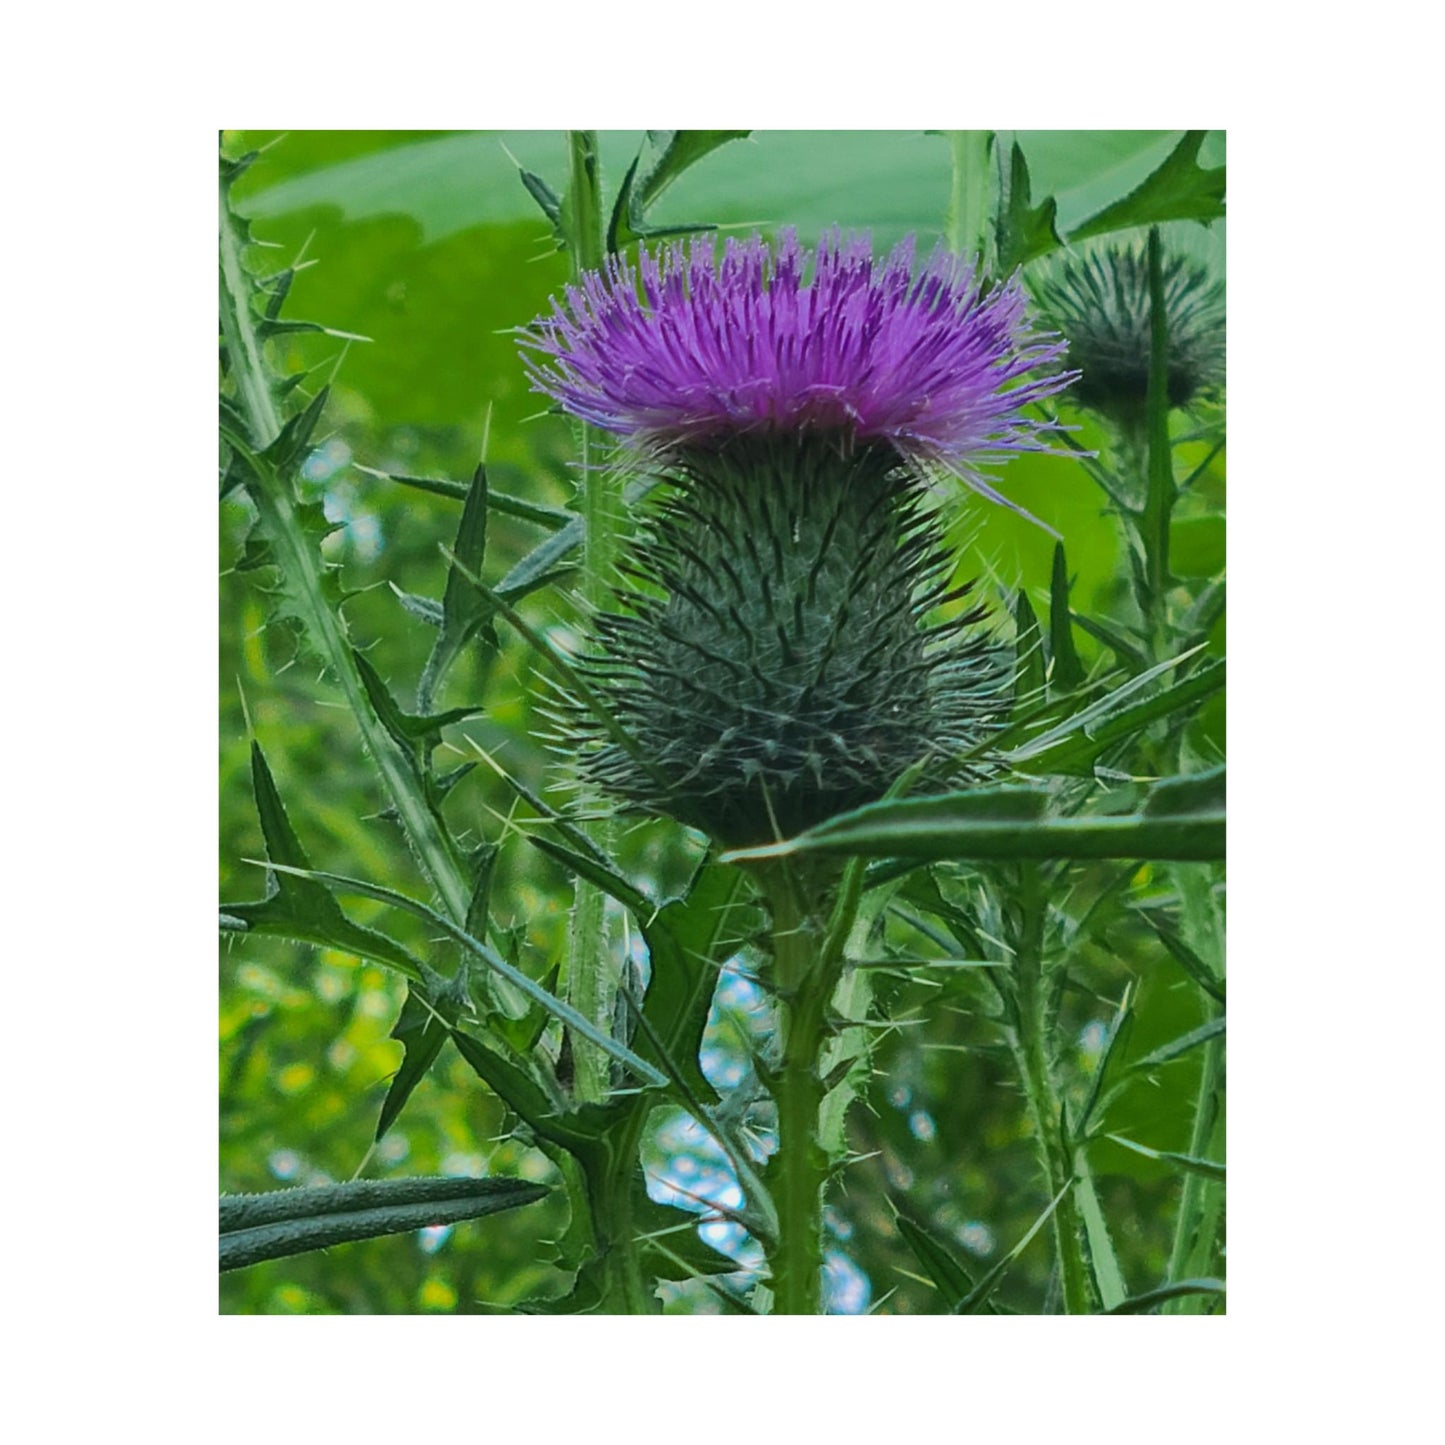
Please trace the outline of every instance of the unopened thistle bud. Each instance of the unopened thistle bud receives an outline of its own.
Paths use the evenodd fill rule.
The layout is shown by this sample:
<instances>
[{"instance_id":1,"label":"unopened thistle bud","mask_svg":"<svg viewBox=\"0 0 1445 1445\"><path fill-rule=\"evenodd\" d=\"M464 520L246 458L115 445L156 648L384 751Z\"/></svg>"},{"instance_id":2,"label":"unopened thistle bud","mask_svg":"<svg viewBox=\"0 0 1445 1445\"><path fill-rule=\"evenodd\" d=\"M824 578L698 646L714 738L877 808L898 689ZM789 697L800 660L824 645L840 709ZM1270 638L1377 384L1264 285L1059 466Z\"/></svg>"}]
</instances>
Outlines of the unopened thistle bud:
<instances>
[{"instance_id":1,"label":"unopened thistle bud","mask_svg":"<svg viewBox=\"0 0 1445 1445\"><path fill-rule=\"evenodd\" d=\"M1048 325L1060 332L1068 343L1070 362L1080 373L1071 399L1128 428L1140 423L1145 413L1151 358L1151 309L1147 250L1141 245L1107 245L1061 264L1033 284L1035 300ZM1203 265L1180 255L1164 256L1162 274L1168 335L1167 398L1171 408L1184 408L1215 395L1223 385L1225 356L1224 288Z\"/></svg>"},{"instance_id":2,"label":"unopened thistle bud","mask_svg":"<svg viewBox=\"0 0 1445 1445\"><path fill-rule=\"evenodd\" d=\"M633 547L617 612L594 619L597 650L582 665L637 749L626 750L579 710L573 732L585 775L629 804L678 819L733 847L772 840L879 797L914 763L934 759L936 777L988 730L1010 678L976 606L963 605L971 586L953 587L937 514L927 501L926 473L944 467L994 496L978 466L1042 444L1044 427L1023 409L1066 385L1058 340L1029 332L1018 283L985 290L969 267L941 249L915 269L911 240L877 263L866 238L829 237L811 254L786 231L777 244L729 241L720 261L710 239L642 255L637 272L619 258L587 277L522 335L533 384L573 414L622 438L672 487Z\"/></svg>"}]
</instances>

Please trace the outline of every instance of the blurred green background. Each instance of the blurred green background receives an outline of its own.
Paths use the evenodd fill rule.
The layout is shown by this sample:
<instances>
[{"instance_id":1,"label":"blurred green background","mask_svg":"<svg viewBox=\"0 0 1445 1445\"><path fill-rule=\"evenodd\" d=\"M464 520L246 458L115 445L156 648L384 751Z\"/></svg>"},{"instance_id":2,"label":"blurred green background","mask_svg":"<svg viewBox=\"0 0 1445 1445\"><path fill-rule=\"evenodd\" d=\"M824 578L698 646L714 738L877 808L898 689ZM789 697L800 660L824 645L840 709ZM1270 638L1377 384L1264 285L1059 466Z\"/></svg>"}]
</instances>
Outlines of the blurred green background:
<instances>
[{"instance_id":1,"label":"blurred green background","mask_svg":"<svg viewBox=\"0 0 1445 1445\"><path fill-rule=\"evenodd\" d=\"M235 188L236 202L276 267L305 256L285 311L370 340L287 337L273 354L284 370L314 367L334 388L306 482L338 527L325 547L344 568L349 629L395 694L410 703L431 632L401 607L393 589L438 597L458 505L363 473L362 467L466 481L485 447L492 488L563 506L574 494L574 433L528 389L511 332L544 310L570 269L517 175L518 162L563 190L566 162L562 132L234 132L224 138L228 155L268 147ZM402 981L350 956L259 937L226 943L221 959L220 1188L246 1192L295 1183L429 1173L496 1173L551 1180L547 1158L507 1138L504 1111L449 1048L368 1163L377 1112L402 1049L387 1037L403 998ZM895 1230L887 1198L907 1196L955 1238L961 1254L985 1262L1019 1238L1043 1205L1020 1100L963 983L947 997L895 998L894 1009L927 1020L879 1041L875 1094L850 1118L858 1162L832 1205L834 1308L926 1313L936 1300ZM425 897L426 886L391 821L347 711L284 626L268 625L264 574L236 570L251 518L240 499L220 508L221 898L259 896L261 841L250 791L246 711L312 863ZM925 250L942 234L950 190L949 148L941 137L913 132L773 132L728 144L681 177L656 206L654 222L714 222L727 233L794 225L808 244L831 226L869 230L880 248L913 231ZM507 1307L566 1287L548 1247L567 1223L557 1194L539 1205L447 1230L353 1244L223 1276L222 1312L470 1312ZM1000 488L1065 537L1077 610L1118 612L1125 589L1115 525L1083 469L1063 456L1029 456L1007 466ZM1070 996L1065 1011L1080 1062L1089 1063L1126 977L1139 978L1138 1052L1199 1023L1198 994L1142 928L1118 930L1080 961L1093 991ZM1056 193L1063 230L1137 185L1170 151L1178 132L1020 132L1037 197ZM1101 1196L1134 1289L1163 1278L1177 1175L1107 1144L1097 1153ZM449 730L457 764L470 758L463 732L538 789L556 785L560 770L538 741L536 670L506 629L483 715ZM1018 585L1045 600L1054 539L1032 523L969 496L948 503L964 572L983 573L1000 599ZM515 936L515 959L539 978L560 951L571 887L561 870L517 841L502 849L492 906ZM1224 568L1223 457L1201 481L1175 523L1174 563L1184 577L1211 577ZM1135 1092L1114 1126L1161 1149L1185 1148L1196 1064L1177 1065L1161 1089ZM625 836L625 864L666 890L680 885L698 848L669 823L642 823ZM453 791L448 815L477 840L504 840L512 795L480 767ZM659 1112L649 1166L717 1183L705 1151ZM542 537L527 521L492 516L486 573L497 578ZM1048 1291L1043 1241L1016 1266L1000 1298L1033 1309ZM1165 236L1223 273L1223 227L1176 223ZM604 186L617 185L643 134L601 132ZM756 1025L756 998L736 987L719 1002L719 1034ZM440 705L475 702L479 678L470 656L453 670ZM568 627L568 597L550 591L525 608L539 625ZM1222 748L1223 703L1211 704L1194 732L1200 755ZM384 927L419 954L437 949L414 920L388 914ZM691 1287L666 1287L668 1309L703 1313L717 1306ZM347 902L358 921L378 922L379 905ZM1202 161L1222 161L1223 136L1211 133ZM1071 415L1086 446L1100 441L1084 418Z\"/></svg>"}]
</instances>

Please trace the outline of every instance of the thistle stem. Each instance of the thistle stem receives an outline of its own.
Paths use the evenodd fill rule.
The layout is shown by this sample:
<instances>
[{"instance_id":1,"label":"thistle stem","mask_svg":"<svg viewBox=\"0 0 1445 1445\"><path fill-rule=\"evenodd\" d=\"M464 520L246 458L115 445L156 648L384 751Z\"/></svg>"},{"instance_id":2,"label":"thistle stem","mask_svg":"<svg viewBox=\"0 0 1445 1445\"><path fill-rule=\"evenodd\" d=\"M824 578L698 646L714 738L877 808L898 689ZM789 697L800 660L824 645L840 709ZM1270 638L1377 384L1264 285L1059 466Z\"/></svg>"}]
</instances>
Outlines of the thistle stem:
<instances>
[{"instance_id":1,"label":"thistle stem","mask_svg":"<svg viewBox=\"0 0 1445 1445\"><path fill-rule=\"evenodd\" d=\"M312 539L302 525L289 478L264 465L259 467L256 485L249 489L291 600L303 622L309 640L341 688L368 752L372 756L421 868L442 899L448 914L459 922L466 917L471 891L449 839L417 782L414 767L377 718L366 693L342 621L325 596L323 564ZM264 449L280 432L281 418L250 299L254 288L243 262L244 239L223 181L220 194L221 324L236 381L238 400L258 449Z\"/></svg>"},{"instance_id":2,"label":"thistle stem","mask_svg":"<svg viewBox=\"0 0 1445 1445\"><path fill-rule=\"evenodd\" d=\"M597 887L577 878L569 932L568 999L579 1012L602 1027L609 1027L615 1004L605 898ZM580 494L578 507L585 525L579 590L586 610L593 614L605 608L617 552L617 477L595 465L595 443L589 426L580 425ZM574 281L586 271L600 267L604 254L599 158L595 131L567 132L570 179L563 217ZM577 1098L583 1102L600 1102L609 1091L610 1067L606 1056L588 1041L573 1038ZM592 824L588 833L604 852L610 851L613 830L609 819Z\"/></svg>"},{"instance_id":3,"label":"thistle stem","mask_svg":"<svg viewBox=\"0 0 1445 1445\"><path fill-rule=\"evenodd\" d=\"M1062 1102L1055 1084L1049 1054L1051 1030L1048 981L1044 965L1044 925L1046 904L1039 867L1025 863L1020 869L1020 901L1023 913L1014 968L1015 1014L1010 1040L1025 1092L1047 1190L1052 1198L1073 1182L1074 1168L1065 1131ZM1053 1216L1056 1253L1061 1272L1065 1310L1069 1314L1091 1314L1093 1305L1081 1235L1081 1222L1073 1189L1067 1190Z\"/></svg>"},{"instance_id":4,"label":"thistle stem","mask_svg":"<svg viewBox=\"0 0 1445 1445\"><path fill-rule=\"evenodd\" d=\"M982 255L986 247L990 177L988 159L993 133L989 131L948 131L952 168L952 184L947 219L947 235L950 249L960 255Z\"/></svg>"},{"instance_id":5,"label":"thistle stem","mask_svg":"<svg viewBox=\"0 0 1445 1445\"><path fill-rule=\"evenodd\" d=\"M771 1261L775 1314L812 1315L820 1312L822 1255L821 1200L829 1163L818 1139L818 1120L823 1091L818 1075L818 1060L823 1041L824 1014L836 975L823 956L822 935L804 882L785 865L758 874L771 919L774 973L783 1019L783 1049L774 1089L778 1112L777 1209L778 1235Z\"/></svg>"}]
</instances>

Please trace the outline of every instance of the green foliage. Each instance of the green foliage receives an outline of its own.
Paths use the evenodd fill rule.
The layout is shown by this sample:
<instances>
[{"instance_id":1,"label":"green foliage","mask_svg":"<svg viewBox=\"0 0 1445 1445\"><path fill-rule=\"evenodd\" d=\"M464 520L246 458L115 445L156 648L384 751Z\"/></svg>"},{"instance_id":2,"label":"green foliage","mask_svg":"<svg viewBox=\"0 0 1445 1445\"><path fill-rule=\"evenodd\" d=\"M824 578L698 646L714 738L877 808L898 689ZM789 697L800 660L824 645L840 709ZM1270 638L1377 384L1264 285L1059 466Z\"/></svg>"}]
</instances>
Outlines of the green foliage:
<instances>
[{"instance_id":1,"label":"green foliage","mask_svg":"<svg viewBox=\"0 0 1445 1445\"><path fill-rule=\"evenodd\" d=\"M220 1268L222 1272L345 1243L470 1220L535 1202L546 1195L546 1188L512 1179L415 1178L396 1181L356 1181L346 1184L284 1190L268 1194L223 1197L220 1206Z\"/></svg>"},{"instance_id":2,"label":"green foliage","mask_svg":"<svg viewBox=\"0 0 1445 1445\"><path fill-rule=\"evenodd\" d=\"M1222 833L1223 412L1170 413L1157 383L1140 440L1061 400L1061 453L1013 462L999 486L1066 540L970 499L947 502L936 539L980 585L943 620L990 599L990 655L1017 657L990 728L943 760L925 760L886 802L817 823L742 868L668 820L593 823L596 799L573 800L571 761L548 753L561 684L574 706L600 476L620 562L658 511L654 476L620 487L594 434L579 472L576 437L529 393L510 332L544 310L576 256L709 227L871 228L879 248L913 230L925 248L942 233L955 178L950 143L915 133L668 132L541 134L299 133L222 175L222 890L223 904L221 1184L271 1195L277 1182L447 1185L515 1196L481 1227L452 1228L439 1200L337 1249L266 1258L221 1277L226 1312L635 1311L762 1313L778 1308L779 1218L821 1188L832 1309L1211 1313L1222 1308L1224 1151ZM1170 255L1221 276L1222 150L1219 134L1018 132L996 138L979 233L1034 282L1061 241L1117 231L1146 276L1146 371L1176 363L1184 334L1159 308L1143 227L1157 224L1167 311ZM775 896L821 877L826 905L799 918L821 1004L780 985ZM597 1010L579 1012L568 908L579 876L606 898ZM801 1112L817 1147L784 1151L820 1166L787 1182L774 1149L779 1111ZM589 1103L579 1083L579 1047L601 1058L601 1092ZM228 137L228 155L259 150L269 132ZM611 574L592 602L610 608Z\"/></svg>"}]
</instances>

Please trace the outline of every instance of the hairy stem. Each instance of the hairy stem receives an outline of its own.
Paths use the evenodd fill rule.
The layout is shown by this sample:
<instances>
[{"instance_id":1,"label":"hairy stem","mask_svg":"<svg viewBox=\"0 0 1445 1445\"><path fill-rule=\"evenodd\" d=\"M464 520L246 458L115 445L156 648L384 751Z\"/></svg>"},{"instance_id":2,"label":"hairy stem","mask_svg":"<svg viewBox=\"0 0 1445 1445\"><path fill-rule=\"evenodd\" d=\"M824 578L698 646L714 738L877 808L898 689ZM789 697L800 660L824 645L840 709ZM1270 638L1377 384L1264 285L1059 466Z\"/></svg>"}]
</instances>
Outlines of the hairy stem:
<instances>
[{"instance_id":1,"label":"hairy stem","mask_svg":"<svg viewBox=\"0 0 1445 1445\"><path fill-rule=\"evenodd\" d=\"M585 525L579 591L588 615L606 608L618 546L619 517L618 476L597 464L597 443L590 427L580 426L580 492L578 508ZM567 998L579 1012L602 1027L610 1027L616 1000L605 898L600 889L578 877L569 931ZM600 267L604 256L603 218L598 147L595 131L567 132L570 180L563 213L574 281L585 271ZM608 1093L610 1069L606 1056L588 1041L574 1038L575 1092L581 1102L599 1102ZM610 852L615 829L607 818L591 824L587 831L604 852Z\"/></svg>"},{"instance_id":2,"label":"hairy stem","mask_svg":"<svg viewBox=\"0 0 1445 1445\"><path fill-rule=\"evenodd\" d=\"M821 1204L829 1160L818 1139L819 1112L824 1092L817 1068L825 1034L825 1011L839 973L825 950L819 903L807 881L786 864L758 872L771 923L774 976L782 1014L783 1046L774 1089L778 1112L778 1150L774 1196L779 1232L770 1260L775 1314L811 1315L820 1312L822 1259Z\"/></svg>"},{"instance_id":3,"label":"hairy stem","mask_svg":"<svg viewBox=\"0 0 1445 1445\"><path fill-rule=\"evenodd\" d=\"M1010 1041L1024 1087L1048 1195L1057 1196L1075 1178L1071 1152L1065 1135L1062 1102L1055 1083L1050 1056L1049 990L1044 965L1044 927L1046 904L1039 866L1025 863L1020 868L1020 901L1022 917L1014 969L1015 1015ZM1053 1216L1056 1256L1060 1266L1066 1314L1089 1314L1094 1308L1081 1234L1081 1222L1073 1189L1067 1190Z\"/></svg>"},{"instance_id":4,"label":"hairy stem","mask_svg":"<svg viewBox=\"0 0 1445 1445\"><path fill-rule=\"evenodd\" d=\"M411 763L378 720L369 702L342 621L324 594L324 564L301 521L290 480L265 464L257 468L257 483L249 489L288 590L312 644L339 685L399 817L416 859L448 912L458 922L465 920L471 891L450 839L426 800ZM231 208L224 180L220 191L221 326L237 388L238 401L259 451L276 439L282 424L250 299L255 289L243 263L244 234Z\"/></svg>"},{"instance_id":5,"label":"hairy stem","mask_svg":"<svg viewBox=\"0 0 1445 1445\"><path fill-rule=\"evenodd\" d=\"M992 131L947 131L951 155L952 181L946 228L949 248L957 254L982 255L986 245L989 205L990 170L988 162Z\"/></svg>"}]
</instances>

